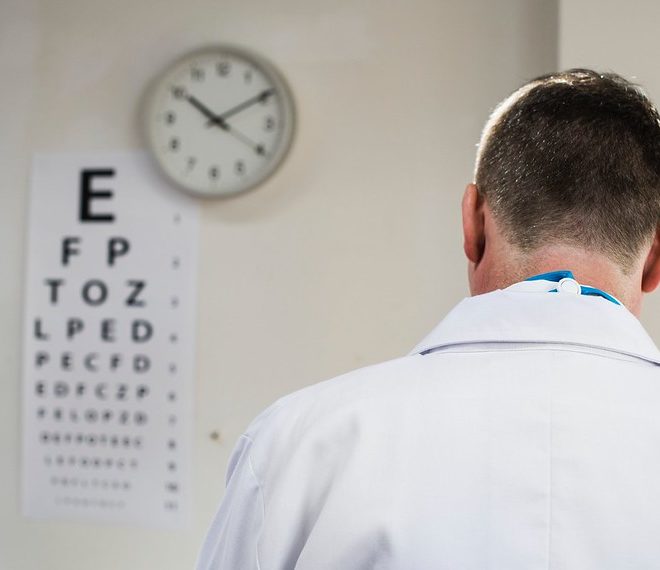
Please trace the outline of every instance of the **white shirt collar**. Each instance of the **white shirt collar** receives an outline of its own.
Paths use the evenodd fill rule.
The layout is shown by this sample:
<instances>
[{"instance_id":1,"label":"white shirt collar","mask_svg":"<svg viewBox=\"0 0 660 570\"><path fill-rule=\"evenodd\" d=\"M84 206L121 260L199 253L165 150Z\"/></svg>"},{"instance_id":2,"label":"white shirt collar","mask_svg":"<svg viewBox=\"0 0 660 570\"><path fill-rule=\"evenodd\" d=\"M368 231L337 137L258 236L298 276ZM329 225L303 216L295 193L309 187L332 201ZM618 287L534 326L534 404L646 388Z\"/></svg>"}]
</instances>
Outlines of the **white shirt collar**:
<instances>
[{"instance_id":1,"label":"white shirt collar","mask_svg":"<svg viewBox=\"0 0 660 570\"><path fill-rule=\"evenodd\" d=\"M507 288L465 299L456 306L426 338L413 349L412 354L425 352L442 347L461 344L490 343L522 343L531 342L575 345L599 348L641 358L660 365L660 352L639 321L627 308L600 297L560 293L547 293L558 284L552 281L538 280L517 283Z\"/></svg>"}]
</instances>

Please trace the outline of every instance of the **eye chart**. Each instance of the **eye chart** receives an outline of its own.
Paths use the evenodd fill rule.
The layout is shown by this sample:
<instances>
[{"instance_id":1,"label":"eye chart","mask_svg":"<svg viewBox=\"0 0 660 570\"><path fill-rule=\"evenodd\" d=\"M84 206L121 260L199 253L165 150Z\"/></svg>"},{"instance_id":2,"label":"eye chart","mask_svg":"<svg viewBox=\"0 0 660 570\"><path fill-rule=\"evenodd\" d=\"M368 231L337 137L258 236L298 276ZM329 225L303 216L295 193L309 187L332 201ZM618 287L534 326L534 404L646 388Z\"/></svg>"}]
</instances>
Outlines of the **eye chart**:
<instances>
[{"instance_id":1,"label":"eye chart","mask_svg":"<svg viewBox=\"0 0 660 570\"><path fill-rule=\"evenodd\" d=\"M190 505L190 467L198 215L196 202L162 182L143 153L116 153L108 154L46 154L35 157L32 174L25 296L23 383L23 509L25 516L176 528L188 525Z\"/></svg>"}]
</instances>

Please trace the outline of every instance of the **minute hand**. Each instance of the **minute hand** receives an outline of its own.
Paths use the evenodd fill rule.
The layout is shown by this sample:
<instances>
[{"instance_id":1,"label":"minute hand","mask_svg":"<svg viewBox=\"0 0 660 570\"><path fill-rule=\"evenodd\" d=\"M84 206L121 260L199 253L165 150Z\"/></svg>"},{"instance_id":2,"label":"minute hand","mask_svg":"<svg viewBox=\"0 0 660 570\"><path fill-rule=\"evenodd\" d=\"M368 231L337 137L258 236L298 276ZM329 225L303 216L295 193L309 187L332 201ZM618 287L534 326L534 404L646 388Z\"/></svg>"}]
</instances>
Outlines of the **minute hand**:
<instances>
[{"instance_id":1,"label":"minute hand","mask_svg":"<svg viewBox=\"0 0 660 570\"><path fill-rule=\"evenodd\" d=\"M215 120L223 121L230 117L255 104L262 101L266 101L269 97L275 93L275 89L271 88L263 91L255 96L233 107L221 114L216 116Z\"/></svg>"}]
</instances>

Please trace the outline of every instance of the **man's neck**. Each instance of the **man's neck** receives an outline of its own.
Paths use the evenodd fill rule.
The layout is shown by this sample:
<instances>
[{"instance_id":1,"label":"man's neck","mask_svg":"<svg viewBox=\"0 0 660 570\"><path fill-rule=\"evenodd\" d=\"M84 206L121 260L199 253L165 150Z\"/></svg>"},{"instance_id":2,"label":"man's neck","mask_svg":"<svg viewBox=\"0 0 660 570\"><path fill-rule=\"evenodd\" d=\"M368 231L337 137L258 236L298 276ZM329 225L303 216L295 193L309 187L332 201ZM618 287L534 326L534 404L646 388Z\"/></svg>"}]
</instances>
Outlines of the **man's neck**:
<instances>
[{"instance_id":1,"label":"man's neck","mask_svg":"<svg viewBox=\"0 0 660 570\"><path fill-rule=\"evenodd\" d=\"M571 270L578 283L600 289L614 296L634 314L639 316L642 298L641 289L641 268L635 268L627 275L614 263L603 255L567 246L556 246L551 249L541 249L525 256L516 256L516 260L508 259L509 263L499 264L500 270L492 273L492 283L487 277L483 284L489 290L503 288L532 276L558 270Z\"/></svg>"}]
</instances>

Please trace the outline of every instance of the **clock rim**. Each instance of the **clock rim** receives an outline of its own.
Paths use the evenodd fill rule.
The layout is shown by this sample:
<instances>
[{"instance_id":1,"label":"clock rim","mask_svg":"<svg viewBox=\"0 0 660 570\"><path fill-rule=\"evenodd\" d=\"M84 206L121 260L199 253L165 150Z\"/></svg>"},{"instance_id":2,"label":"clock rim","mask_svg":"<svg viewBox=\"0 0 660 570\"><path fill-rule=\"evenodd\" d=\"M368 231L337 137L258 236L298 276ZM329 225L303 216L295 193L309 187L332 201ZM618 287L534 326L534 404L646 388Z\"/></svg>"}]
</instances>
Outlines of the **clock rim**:
<instances>
[{"instance_id":1,"label":"clock rim","mask_svg":"<svg viewBox=\"0 0 660 570\"><path fill-rule=\"evenodd\" d=\"M228 43L213 43L185 52L169 62L150 81L144 93L140 107L142 136L146 141L151 159L157 166L160 173L170 182L185 192L199 198L218 199L230 198L253 190L262 185L278 171L291 150L297 129L296 105L293 93L288 82L276 66L269 60L251 49ZM155 149L156 143L151 127L154 108L158 96L166 78L172 70L188 60L211 53L233 55L250 63L262 72L278 91L284 115L288 119L285 123L280 139L281 141L267 167L257 178L245 186L229 191L211 191L187 184L168 172L161 162Z\"/></svg>"}]
</instances>

